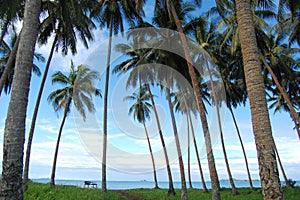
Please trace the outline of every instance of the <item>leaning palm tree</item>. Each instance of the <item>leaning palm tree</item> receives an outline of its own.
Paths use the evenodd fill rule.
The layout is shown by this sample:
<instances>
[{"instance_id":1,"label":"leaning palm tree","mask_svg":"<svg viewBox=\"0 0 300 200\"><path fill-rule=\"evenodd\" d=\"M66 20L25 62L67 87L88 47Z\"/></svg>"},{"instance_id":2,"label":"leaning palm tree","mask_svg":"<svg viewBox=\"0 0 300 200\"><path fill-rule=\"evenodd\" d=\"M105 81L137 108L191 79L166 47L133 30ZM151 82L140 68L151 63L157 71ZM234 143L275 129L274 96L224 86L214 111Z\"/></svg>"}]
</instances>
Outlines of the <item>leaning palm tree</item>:
<instances>
[{"instance_id":1,"label":"leaning palm tree","mask_svg":"<svg viewBox=\"0 0 300 200\"><path fill-rule=\"evenodd\" d=\"M70 49L73 56L77 51L76 47L77 43L77 37L79 36L85 47L88 48L88 41L91 41L93 39L91 31L95 26L91 19L88 18L86 12L93 4L89 4L83 3L79 1L73 2L63 1L59 1L51 2L47 2L48 13L48 17L44 19L40 26L40 31L39 35L38 40L40 44L46 44L50 36L54 33L54 39L50 50L49 55L45 68L39 90L32 118L31 123L30 129L28 137L25 161L24 172L24 177L25 189L27 189L28 176L31 148L39 107L44 89L45 84L50 66L50 65L55 49L57 52L60 47L64 56L67 54L69 49Z\"/></svg>"},{"instance_id":2,"label":"leaning palm tree","mask_svg":"<svg viewBox=\"0 0 300 200\"><path fill-rule=\"evenodd\" d=\"M199 169L200 176L202 183L203 190L204 192L208 192L204 178L203 172L200 159L197 142L196 140L194 128L192 120L192 114L196 116L197 112L197 108L195 100L193 94L188 92L182 93L184 92L178 92L176 93L172 93L172 96L174 96L174 101L172 102L174 105L175 110L181 112L186 115L187 119L187 127L191 129L192 137L195 151ZM190 138L189 129L188 132L188 170L189 184L190 188L192 188L192 184L190 172ZM204 99L209 105L210 103L207 97L209 96L208 92L206 91L207 89L208 88L203 85L201 85L201 91L203 94Z\"/></svg>"},{"instance_id":3,"label":"leaning palm tree","mask_svg":"<svg viewBox=\"0 0 300 200\"><path fill-rule=\"evenodd\" d=\"M73 62L71 60L71 68L70 72L67 76L59 71L52 75L52 84L57 83L64 84L65 87L56 90L50 93L47 101L52 102L53 107L56 112L64 109L62 121L59 130L55 151L50 182L50 186L55 186L55 177L56 165L58 154L59 146L63 128L68 114L71 110L71 105L74 101L74 105L85 121L86 117L86 108L90 113L95 111L94 105L92 101L94 95L100 96L100 91L93 86L93 82L99 78L99 74L95 71L90 70L87 66L80 65L75 69Z\"/></svg>"},{"instance_id":4,"label":"leaning palm tree","mask_svg":"<svg viewBox=\"0 0 300 200\"><path fill-rule=\"evenodd\" d=\"M123 99L126 100L135 101L129 109L129 114L132 114L134 118L135 119L140 123L142 123L144 128L149 149L152 163L153 171L154 178L155 184L154 188L156 189L160 188L158 186L156 171L154 158L148 133L146 126L146 122L147 118L149 121L150 117L150 110L153 106L147 101L149 101L151 97L149 93L147 93L147 88L144 86L140 86L138 93L134 92L131 96L127 96Z\"/></svg>"},{"instance_id":5,"label":"leaning palm tree","mask_svg":"<svg viewBox=\"0 0 300 200\"><path fill-rule=\"evenodd\" d=\"M0 197L0 199L23 199L22 181L23 161L23 155L25 135L25 125L29 91L34 50L36 40L38 32L39 17L41 5L41 0L26 0L25 6L23 26L23 30L20 37L20 47L18 48L14 78L8 110L4 131L3 149L2 174Z\"/></svg>"},{"instance_id":6,"label":"leaning palm tree","mask_svg":"<svg viewBox=\"0 0 300 200\"><path fill-rule=\"evenodd\" d=\"M210 133L205 112L204 105L202 99L203 98L198 84L197 78L194 67L192 65L192 58L191 58L188 46L187 39L184 34L181 22L176 10L173 2L169 0L165 3L167 3L167 8L169 9L173 19L174 19L177 29L180 34L180 39L181 39L185 57L187 63L188 69L190 75L195 97L196 98L198 110L200 114L200 117L205 140L207 155L208 162L212 187L212 198L215 199L220 199L220 185L216 168L212 149ZM199 1L195 2L199 4Z\"/></svg>"},{"instance_id":7,"label":"leaning palm tree","mask_svg":"<svg viewBox=\"0 0 300 200\"><path fill-rule=\"evenodd\" d=\"M107 135L107 124L108 96L109 80L110 70L111 48L113 32L116 34L120 31L123 32L124 28L123 23L124 19L132 25L136 19L140 19L140 15L136 8L135 1L129 0L109 0L111 1L104 0L100 0L91 13L91 16L99 20L100 24L100 27L107 27L109 30L109 37L107 58L106 65L106 73L104 94L103 113L103 140L102 163L102 193L105 194L107 193L106 174L106 169Z\"/></svg>"},{"instance_id":8,"label":"leaning palm tree","mask_svg":"<svg viewBox=\"0 0 300 200\"><path fill-rule=\"evenodd\" d=\"M257 150L260 176L262 188L263 199L283 199L283 194L280 183L275 153L273 148L274 144L268 111L266 100L264 81L262 75L261 66L254 25L253 20L253 13L250 0L236 0L237 21L239 28L239 33L243 58L244 68L247 90L249 96L251 111L253 131L254 133Z\"/></svg>"},{"instance_id":9,"label":"leaning palm tree","mask_svg":"<svg viewBox=\"0 0 300 200\"><path fill-rule=\"evenodd\" d=\"M13 47L19 38L15 31L14 31L11 37L10 42L11 43L7 43L3 40L0 44L0 52L1 56L0 61L0 78L2 78L3 75L6 67L7 67L7 63L12 52ZM9 94L11 90L13 79L14 72L14 68L16 64L16 57L14 57L12 64L13 68L12 70L6 78L3 77L4 78L4 82L3 89L6 94ZM33 64L32 67L32 72L38 76L42 75L41 74L39 67L35 64ZM34 58L38 61L43 62L45 61L44 57L40 54L35 52L34 54ZM1 96L1 92L0 94Z\"/></svg>"},{"instance_id":10,"label":"leaning palm tree","mask_svg":"<svg viewBox=\"0 0 300 200\"><path fill-rule=\"evenodd\" d=\"M134 36L132 41L129 45L125 44L119 44L116 46L116 50L130 56L130 58L115 66L112 73L118 73L119 75L123 73L130 72L127 83L127 86L131 85L131 86L135 87L138 81L144 83L149 93L153 111L154 111L157 126L159 133L160 139L162 146L166 163L166 167L168 178L169 186L168 191L168 195L175 195L175 192L173 184L172 174L170 166L169 159L162 130L161 125L153 96L149 82L154 82L155 76L153 69L146 67L142 67L142 64L145 64L151 61L150 55L151 51L147 49L140 49L137 45L141 42L142 44L144 38L140 36Z\"/></svg>"}]
</instances>

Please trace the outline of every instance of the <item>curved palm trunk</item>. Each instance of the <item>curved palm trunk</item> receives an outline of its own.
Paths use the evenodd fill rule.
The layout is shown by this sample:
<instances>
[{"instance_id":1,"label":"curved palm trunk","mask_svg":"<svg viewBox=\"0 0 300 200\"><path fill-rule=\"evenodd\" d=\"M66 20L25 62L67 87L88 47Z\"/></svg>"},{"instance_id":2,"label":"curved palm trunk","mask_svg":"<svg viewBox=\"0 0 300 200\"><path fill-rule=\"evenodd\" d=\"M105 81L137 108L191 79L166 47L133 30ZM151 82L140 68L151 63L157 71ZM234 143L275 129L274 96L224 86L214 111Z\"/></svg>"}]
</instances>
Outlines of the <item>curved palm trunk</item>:
<instances>
[{"instance_id":1,"label":"curved palm trunk","mask_svg":"<svg viewBox=\"0 0 300 200\"><path fill-rule=\"evenodd\" d=\"M236 120L232 109L230 105L229 109L233 119L234 123L238 136L242 149L245 162L247 172L250 188L253 189L253 186L250 172L248 163L246 154L242 139L240 133L239 128L238 128Z\"/></svg>"},{"instance_id":2,"label":"curved palm trunk","mask_svg":"<svg viewBox=\"0 0 300 200\"><path fill-rule=\"evenodd\" d=\"M274 150L276 154L276 156L278 160L279 166L281 170L282 174L286 184L286 187L291 188L293 187L291 186L289 181L285 173L280 157L275 143L274 141Z\"/></svg>"},{"instance_id":3,"label":"curved palm trunk","mask_svg":"<svg viewBox=\"0 0 300 200\"><path fill-rule=\"evenodd\" d=\"M155 116L156 122L158 127L160 138L162 145L165 158L166 162L167 174L168 174L169 184L168 195L175 195L175 192L173 184L172 175L169 162L167 151L164 140L162 131L159 119L156 107L151 90L148 83L146 86L150 96L151 102Z\"/></svg>"},{"instance_id":4,"label":"curved palm trunk","mask_svg":"<svg viewBox=\"0 0 300 200\"><path fill-rule=\"evenodd\" d=\"M215 166L215 162L211 144L211 141L210 134L206 117L204 106L202 101L202 97L195 72L193 67L191 63L193 63L188 50L187 41L184 34L183 35L183 30L181 24L179 20L174 6L172 2L173 1L168 1L171 7L171 11L173 16L175 20L176 26L180 34L180 36L182 43L185 55L186 58L190 76L191 76L192 84L194 90L194 94L196 98L198 110L199 110L202 127L204 135L208 162L211 181L212 187L212 200L216 200L220 199L220 186L217 171Z\"/></svg>"},{"instance_id":5,"label":"curved palm trunk","mask_svg":"<svg viewBox=\"0 0 300 200\"><path fill-rule=\"evenodd\" d=\"M167 99L169 107L170 113L174 134L176 146L178 157L180 173L181 181L181 200L187 200L188 198L187 190L186 185L185 175L184 168L181 151L180 144L178 136L177 128L174 114L173 110L173 106L171 100L170 90L167 86L166 90L167 94Z\"/></svg>"},{"instance_id":6,"label":"curved palm trunk","mask_svg":"<svg viewBox=\"0 0 300 200\"><path fill-rule=\"evenodd\" d=\"M209 74L211 86L212 91L213 95L213 100L215 104L216 108L218 124L218 127L220 132L220 136L222 148L223 153L225 162L228 175L230 184L232 189L232 194L235 195L239 194L239 193L236 188L233 180L232 175L229 164L226 150L224 138L222 127L220 114L219 107L219 103L217 98L216 93L213 82L211 71L209 68L209 66L207 62L208 69L207 69Z\"/></svg>"},{"instance_id":7,"label":"curved palm trunk","mask_svg":"<svg viewBox=\"0 0 300 200\"><path fill-rule=\"evenodd\" d=\"M154 176L155 186L154 188L157 189L159 188L158 185L157 177L156 172L155 163L153 154L150 141L147 129L145 124L143 121L143 124L146 135L147 140L150 153L151 157L152 164Z\"/></svg>"},{"instance_id":8,"label":"curved palm trunk","mask_svg":"<svg viewBox=\"0 0 300 200\"><path fill-rule=\"evenodd\" d=\"M28 98L30 83L34 50L38 31L40 9L41 7L41 1L37 0L27 0L25 4L23 27L20 40L20 47L17 54L16 65L10 100L5 124L3 146L2 177L0 191L0 200L6 200L23 199L22 181L23 163L23 156L25 133L25 128L26 114L28 102Z\"/></svg>"},{"instance_id":9,"label":"curved palm trunk","mask_svg":"<svg viewBox=\"0 0 300 200\"><path fill-rule=\"evenodd\" d=\"M37 98L36 103L31 121L31 125L28 138L27 145L26 153L25 158L25 163L24 170L23 183L24 183L23 187L25 191L27 190L28 186L27 184L29 179L28 178L30 158L31 151L31 147L34 133L35 126L38 112L42 94L44 89L44 87L49 69L50 68L50 64L53 56L55 45L57 41L57 35L54 39L50 52L45 68L42 80L40 86L39 92Z\"/></svg>"},{"instance_id":10,"label":"curved palm trunk","mask_svg":"<svg viewBox=\"0 0 300 200\"><path fill-rule=\"evenodd\" d=\"M189 183L189 187L190 189L194 188L192 186L191 176L191 172L190 157L190 134L189 121L189 117L187 113L187 123L188 135L187 133L188 141L188 173Z\"/></svg>"},{"instance_id":11,"label":"curved palm trunk","mask_svg":"<svg viewBox=\"0 0 300 200\"><path fill-rule=\"evenodd\" d=\"M262 187L263 199L284 199L280 183L275 153L273 148L274 144L271 127L266 100L265 89L261 68L259 50L257 46L255 31L253 24L251 5L250 0L236 0L237 12L237 18L242 51L246 84L249 97L252 119L252 123L258 158L259 167L260 171L259 171Z\"/></svg>"},{"instance_id":12,"label":"curved palm trunk","mask_svg":"<svg viewBox=\"0 0 300 200\"><path fill-rule=\"evenodd\" d=\"M276 76L271 68L265 60L265 59L262 54L261 57L261 59L269 72L271 75L278 89L282 95L284 99L288 105L289 106L293 121L296 123L296 120L300 125L300 118L293 106L288 96L288 95L284 89L280 84ZM300 141L300 134L298 126L296 126L297 131L299 139Z\"/></svg>"},{"instance_id":13,"label":"curved palm trunk","mask_svg":"<svg viewBox=\"0 0 300 200\"><path fill-rule=\"evenodd\" d=\"M189 115L189 121L192 133L193 141L195 150L198 163L199 171L202 183L203 189L204 192L208 192L204 178L203 172L200 160L200 158L197 145L196 139L195 135L192 121L190 115L190 113L188 113Z\"/></svg>"},{"instance_id":14,"label":"curved palm trunk","mask_svg":"<svg viewBox=\"0 0 300 200\"><path fill-rule=\"evenodd\" d=\"M67 115L67 111L69 106L70 106L71 100L71 98L69 98L65 108L63 117L60 127L58 136L55 150L53 162L52 169L51 177L50 182L50 186L55 186L55 178L56 166L58 153L60 141L63 128Z\"/></svg>"},{"instance_id":15,"label":"curved palm trunk","mask_svg":"<svg viewBox=\"0 0 300 200\"><path fill-rule=\"evenodd\" d=\"M295 125L295 128L298 134L300 140L300 122L298 125L297 122L293 116L291 114L291 118L292 118Z\"/></svg>"},{"instance_id":16,"label":"curved palm trunk","mask_svg":"<svg viewBox=\"0 0 300 200\"><path fill-rule=\"evenodd\" d=\"M104 99L103 110L104 108L103 117L103 147L102 166L102 193L105 194L107 193L106 176L106 168L107 140L107 119L108 99L108 88L109 84L110 66L111 53L112 35L112 16L111 16L109 24L109 40L108 49L107 62L106 75L105 86Z\"/></svg>"},{"instance_id":17,"label":"curved palm trunk","mask_svg":"<svg viewBox=\"0 0 300 200\"><path fill-rule=\"evenodd\" d=\"M14 59L16 58L21 36L22 30L21 30L20 34L19 34L15 43L12 50L11 51L7 62L1 77L0 82L0 97L5 83L5 82L8 76L12 71L14 67L13 64Z\"/></svg>"}]
</instances>

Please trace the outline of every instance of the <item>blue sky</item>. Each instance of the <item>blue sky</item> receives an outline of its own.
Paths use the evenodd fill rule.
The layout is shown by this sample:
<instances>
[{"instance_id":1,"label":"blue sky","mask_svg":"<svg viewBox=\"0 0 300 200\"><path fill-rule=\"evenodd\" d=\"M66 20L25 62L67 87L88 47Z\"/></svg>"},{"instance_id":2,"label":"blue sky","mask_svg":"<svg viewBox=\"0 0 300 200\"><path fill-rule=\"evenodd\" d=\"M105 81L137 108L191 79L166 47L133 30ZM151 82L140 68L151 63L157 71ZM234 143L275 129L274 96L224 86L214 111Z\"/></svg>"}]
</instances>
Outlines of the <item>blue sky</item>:
<instances>
[{"instance_id":1,"label":"blue sky","mask_svg":"<svg viewBox=\"0 0 300 200\"><path fill-rule=\"evenodd\" d=\"M108 180L152 180L151 163L146 140L145 140L143 127L135 122L132 117L126 114L130 103L122 101L122 97L128 95L137 88L132 88L126 91L124 87L126 77L111 76L110 89L108 133L109 148L108 159ZM59 53L54 55L43 95L36 126L32 149L30 173L30 178L46 178L50 176L55 144L61 119L62 113L55 114L52 107L47 101L47 95L59 86L52 86L50 77L57 69L68 73L71 58L75 65L86 64L97 69L102 76L97 86L103 91L104 78L103 73L106 60L107 30L94 30L95 38L87 51L80 42L78 48L78 54L73 57L69 55L64 57ZM101 179L101 142L103 103L100 98L94 99L97 113L88 115L88 120L84 123L73 108L65 124L60 146L57 165L57 179ZM293 124L288 114L283 112L273 115L273 111L269 110L273 133L286 173L289 178L300 180L300 159L298 153L300 149L299 141ZM229 112L225 110L223 125L225 142L233 177L237 179L243 179L247 178L241 150L235 129ZM254 140L252 131L250 109L247 101L246 107L234 110L241 132L249 162L252 178L258 179L258 168ZM159 112L170 158L174 180L180 180L172 129L170 122L168 107L164 96L160 94L158 88L153 88L153 92L158 96L156 100L158 105ZM158 179L165 182L167 178L161 146L153 115L148 125L151 143L155 153L155 160L158 167ZM30 89L26 131L27 133L30 126L32 113L41 79L33 75ZM9 96L3 94L0 99L1 110L0 115L0 155L2 155L3 134L8 104ZM218 172L221 179L227 179L227 175L220 142L216 140L214 151ZM178 114L176 114L180 137L184 140L186 133L185 117ZM200 180L194 148L192 146L192 179L196 181ZM204 143L199 116L194 122L197 132L198 145L201 149ZM37 46L37 52L42 53L47 60L51 42L45 46ZM209 179L207 161L204 152L201 159L207 181ZM112 59L113 64L120 62L123 58L116 54ZM145 16L151 15L153 6L147 5ZM213 122L213 116L209 115L209 122L212 122L211 131L218 129ZM210 6L213 1L205 1L209 3L203 5L203 9ZM45 63L37 63L43 72ZM183 162L187 163L187 155L185 150ZM213 108L208 109L213 113Z\"/></svg>"}]
</instances>

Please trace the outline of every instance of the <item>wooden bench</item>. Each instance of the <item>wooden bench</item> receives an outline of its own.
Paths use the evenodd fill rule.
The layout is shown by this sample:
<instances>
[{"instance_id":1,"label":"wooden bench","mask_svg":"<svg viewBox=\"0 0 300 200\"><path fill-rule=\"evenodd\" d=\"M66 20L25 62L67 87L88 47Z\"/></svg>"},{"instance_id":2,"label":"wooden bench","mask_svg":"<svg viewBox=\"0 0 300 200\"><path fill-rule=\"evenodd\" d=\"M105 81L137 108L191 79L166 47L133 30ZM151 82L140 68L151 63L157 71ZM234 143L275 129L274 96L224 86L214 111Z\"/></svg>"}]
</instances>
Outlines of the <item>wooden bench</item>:
<instances>
[{"instance_id":1,"label":"wooden bench","mask_svg":"<svg viewBox=\"0 0 300 200\"><path fill-rule=\"evenodd\" d=\"M84 181L84 187L88 186L87 187L88 189L91 185L92 188L97 188L97 183L90 181Z\"/></svg>"}]
</instances>

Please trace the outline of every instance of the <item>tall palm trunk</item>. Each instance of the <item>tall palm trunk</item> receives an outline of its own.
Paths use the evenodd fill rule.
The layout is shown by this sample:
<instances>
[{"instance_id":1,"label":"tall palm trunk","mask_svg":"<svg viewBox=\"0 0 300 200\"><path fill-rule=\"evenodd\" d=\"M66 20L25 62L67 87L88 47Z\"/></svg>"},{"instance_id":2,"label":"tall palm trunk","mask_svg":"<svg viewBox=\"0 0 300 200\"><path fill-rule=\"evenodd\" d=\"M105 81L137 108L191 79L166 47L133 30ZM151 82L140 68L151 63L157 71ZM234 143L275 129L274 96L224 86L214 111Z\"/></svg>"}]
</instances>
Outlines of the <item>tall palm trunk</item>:
<instances>
[{"instance_id":1,"label":"tall palm trunk","mask_svg":"<svg viewBox=\"0 0 300 200\"><path fill-rule=\"evenodd\" d=\"M250 188L253 189L253 186L250 172L248 163L246 154L242 139L240 133L239 128L238 128L236 120L232 109L230 105L229 108L229 109L233 119L234 123L238 136L242 149L245 162L247 172Z\"/></svg>"},{"instance_id":2,"label":"tall palm trunk","mask_svg":"<svg viewBox=\"0 0 300 200\"><path fill-rule=\"evenodd\" d=\"M232 194L235 195L239 194L239 193L236 188L233 180L232 175L229 164L226 150L224 138L221 121L220 111L219 108L219 104L212 77L211 71L209 68L209 66L207 62L208 69L207 69L209 74L211 87L213 95L213 100L215 104L216 108L218 125L218 128L220 132L220 136L222 148L223 153L225 162L228 175L230 184L232 189Z\"/></svg>"},{"instance_id":3,"label":"tall palm trunk","mask_svg":"<svg viewBox=\"0 0 300 200\"><path fill-rule=\"evenodd\" d=\"M8 200L23 199L22 181L23 163L23 156L25 133L25 125L29 91L34 51L38 30L40 9L41 9L41 0L27 0L25 3L24 19L23 24L23 29L20 40L20 46L18 49L14 78L9 106L5 124L3 146L2 176L0 194L0 200Z\"/></svg>"},{"instance_id":4,"label":"tall palm trunk","mask_svg":"<svg viewBox=\"0 0 300 200\"><path fill-rule=\"evenodd\" d=\"M188 198L187 190L186 185L185 175L184 166L182 158L181 150L180 145L180 141L179 141L177 128L174 114L173 107L171 100L170 90L167 86L166 88L167 96L168 106L169 104L170 115L171 117L174 134L176 146L178 157L180 173L181 181L181 200L187 200Z\"/></svg>"},{"instance_id":5,"label":"tall palm trunk","mask_svg":"<svg viewBox=\"0 0 300 200\"><path fill-rule=\"evenodd\" d=\"M281 170L282 174L286 184L286 187L291 188L293 187L291 186L289 181L285 173L280 157L275 143L274 141L274 150L276 154L276 156L278 160L279 166Z\"/></svg>"},{"instance_id":6,"label":"tall palm trunk","mask_svg":"<svg viewBox=\"0 0 300 200\"><path fill-rule=\"evenodd\" d=\"M149 85L147 82L146 86L150 96L151 102L155 116L156 122L158 127L160 138L162 144L164 155L165 156L167 172L168 176L169 184L168 195L175 195L175 192L173 184L172 175L169 162L167 151L165 144L161 127L157 111L153 96Z\"/></svg>"},{"instance_id":7,"label":"tall palm trunk","mask_svg":"<svg viewBox=\"0 0 300 200\"><path fill-rule=\"evenodd\" d=\"M152 164L154 177L155 185L155 187L153 188L157 189L159 188L158 185L157 177L156 172L155 163L153 154L150 141L147 129L144 121L143 124L146 135L147 141L150 153Z\"/></svg>"},{"instance_id":8,"label":"tall palm trunk","mask_svg":"<svg viewBox=\"0 0 300 200\"><path fill-rule=\"evenodd\" d=\"M108 92L110 69L111 50L112 38L112 20L113 20L111 15L109 25L109 41L108 45L107 64L106 72L105 87L104 97L103 110L104 108L103 117L103 146L102 165L102 193L105 194L107 193L106 174L106 168L107 140L107 120L108 100Z\"/></svg>"},{"instance_id":9,"label":"tall palm trunk","mask_svg":"<svg viewBox=\"0 0 300 200\"><path fill-rule=\"evenodd\" d=\"M252 16L251 4L250 0L236 0L237 19L238 23L243 59L246 84L249 97L252 119L252 123L258 158L259 167L260 171L259 171L262 187L263 199L284 199L280 183L275 153L273 148L274 144L271 127L266 100L264 81L263 80L260 62L260 57L259 50L257 46L256 36Z\"/></svg>"},{"instance_id":10,"label":"tall palm trunk","mask_svg":"<svg viewBox=\"0 0 300 200\"><path fill-rule=\"evenodd\" d=\"M55 180L56 166L58 153L60 141L62 133L63 127L64 126L68 111L70 104L72 99L70 97L67 101L67 103L65 107L63 118L61 123L58 136L55 150L53 162L52 169L51 177L50 182L50 186L55 186Z\"/></svg>"},{"instance_id":11,"label":"tall palm trunk","mask_svg":"<svg viewBox=\"0 0 300 200\"><path fill-rule=\"evenodd\" d=\"M183 30L181 24L179 20L174 6L172 2L173 1L168 1L171 7L171 11L175 21L177 29L178 29L182 43L186 59L187 59L187 63L192 82L192 85L194 90L194 94L196 98L198 110L199 110L201 122L205 140L207 155L208 162L211 181L212 187L212 199L216 200L220 199L220 186L216 168L215 166L215 162L211 144L211 140L207 121L204 106L202 101L202 97L194 69L191 63L193 63L191 58L189 54L186 37L183 33Z\"/></svg>"},{"instance_id":12,"label":"tall palm trunk","mask_svg":"<svg viewBox=\"0 0 300 200\"><path fill-rule=\"evenodd\" d=\"M192 189L193 187L192 188L191 173L191 168L190 159L191 161L190 156L190 131L189 122L189 118L188 114L186 114L187 124L188 135L187 133L188 141L188 174L189 184L189 188Z\"/></svg>"},{"instance_id":13,"label":"tall palm trunk","mask_svg":"<svg viewBox=\"0 0 300 200\"><path fill-rule=\"evenodd\" d=\"M192 133L193 141L196 154L199 170L200 176L202 182L203 190L204 192L208 192L204 178L203 172L200 160L200 158L198 150L196 138L195 136L194 129L192 121L190 114L191 113L187 113L189 114L189 121Z\"/></svg>"},{"instance_id":14,"label":"tall palm trunk","mask_svg":"<svg viewBox=\"0 0 300 200\"><path fill-rule=\"evenodd\" d=\"M15 43L12 50L11 51L7 62L1 77L0 82L0 96L1 94L6 80L9 75L13 70L14 67L13 64L14 59L16 58L21 36L22 30L21 30L20 34L19 34Z\"/></svg>"},{"instance_id":15,"label":"tall palm trunk","mask_svg":"<svg viewBox=\"0 0 300 200\"><path fill-rule=\"evenodd\" d=\"M24 185L23 187L25 191L27 190L28 186L27 184L29 179L28 172L29 174L29 166L30 160L31 148L34 132L37 116L41 99L42 94L44 89L44 87L49 69L50 68L50 64L52 59L55 47L55 45L57 41L57 35L56 35L53 42L50 52L45 68L43 76L38 94L34 111L31 121L31 125L28 138L25 159L24 173L23 180Z\"/></svg>"},{"instance_id":16,"label":"tall palm trunk","mask_svg":"<svg viewBox=\"0 0 300 200\"><path fill-rule=\"evenodd\" d=\"M290 109L290 112L292 116L293 121L296 123L296 120L300 125L300 118L293 106L288 96L288 95L285 90L281 85L278 80L272 69L266 61L264 57L261 54L261 58L264 64L271 75L278 89L282 95L284 99L288 105ZM300 141L300 137L299 128L296 126L299 139Z\"/></svg>"},{"instance_id":17,"label":"tall palm trunk","mask_svg":"<svg viewBox=\"0 0 300 200\"><path fill-rule=\"evenodd\" d=\"M300 138L300 123L298 124L296 120L293 116L292 114L291 117L293 120L295 127L296 130L298 134L299 140Z\"/></svg>"}]
</instances>

